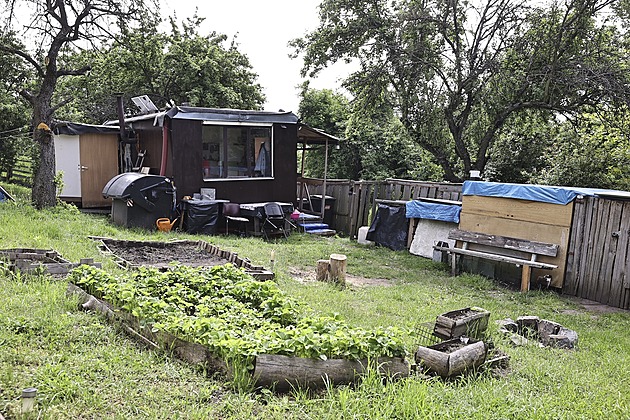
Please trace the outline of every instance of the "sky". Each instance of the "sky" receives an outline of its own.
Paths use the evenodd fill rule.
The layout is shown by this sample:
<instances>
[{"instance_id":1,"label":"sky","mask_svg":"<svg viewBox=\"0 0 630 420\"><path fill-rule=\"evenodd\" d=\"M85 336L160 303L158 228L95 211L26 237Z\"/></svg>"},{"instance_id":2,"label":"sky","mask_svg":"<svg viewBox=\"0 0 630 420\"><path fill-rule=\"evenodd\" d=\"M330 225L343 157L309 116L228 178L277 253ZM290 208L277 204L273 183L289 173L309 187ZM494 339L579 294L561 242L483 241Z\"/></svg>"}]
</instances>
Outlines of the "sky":
<instances>
[{"instance_id":1,"label":"sky","mask_svg":"<svg viewBox=\"0 0 630 420\"><path fill-rule=\"evenodd\" d=\"M233 36L237 36L238 50L249 58L254 72L258 74L258 83L262 86L267 99L263 109L274 112L280 110L298 112L299 99L297 86L305 80L300 77L301 58L292 59L288 57L292 50L287 44L292 39L300 37L318 26L318 8L320 0L213 0L202 1L180 0L162 0L161 13L163 17L176 13L178 20L193 16L196 6L200 17L206 17L199 29L199 34L206 34L213 31L227 35L229 43ZM311 80L311 88L337 90L340 86L340 79L348 75L351 69L342 62L327 68L315 79Z\"/></svg>"}]
</instances>

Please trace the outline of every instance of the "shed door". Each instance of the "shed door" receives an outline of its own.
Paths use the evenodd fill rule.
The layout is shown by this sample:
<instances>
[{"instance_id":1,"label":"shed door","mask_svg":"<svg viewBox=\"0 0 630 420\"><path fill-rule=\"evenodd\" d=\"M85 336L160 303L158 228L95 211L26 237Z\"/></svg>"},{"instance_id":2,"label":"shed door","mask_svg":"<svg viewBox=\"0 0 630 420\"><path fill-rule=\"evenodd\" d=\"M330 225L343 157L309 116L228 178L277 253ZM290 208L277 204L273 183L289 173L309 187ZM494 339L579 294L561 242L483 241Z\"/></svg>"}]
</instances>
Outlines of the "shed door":
<instances>
[{"instance_id":1,"label":"shed door","mask_svg":"<svg viewBox=\"0 0 630 420\"><path fill-rule=\"evenodd\" d=\"M569 294L592 300L612 306L630 309L630 201L624 201L593 197L576 200L571 236L571 243L563 292Z\"/></svg>"},{"instance_id":2,"label":"shed door","mask_svg":"<svg viewBox=\"0 0 630 420\"><path fill-rule=\"evenodd\" d=\"M111 199L106 199L102 197L102 191L106 183L112 178L118 174L118 135L96 134L91 133L80 135L80 159L82 203L83 207L99 207L111 205Z\"/></svg>"},{"instance_id":3,"label":"shed door","mask_svg":"<svg viewBox=\"0 0 630 420\"><path fill-rule=\"evenodd\" d=\"M63 191L60 192L60 197L68 199L80 199L81 195L80 149L78 135L57 135L55 138L55 150L56 170L63 173Z\"/></svg>"}]
</instances>

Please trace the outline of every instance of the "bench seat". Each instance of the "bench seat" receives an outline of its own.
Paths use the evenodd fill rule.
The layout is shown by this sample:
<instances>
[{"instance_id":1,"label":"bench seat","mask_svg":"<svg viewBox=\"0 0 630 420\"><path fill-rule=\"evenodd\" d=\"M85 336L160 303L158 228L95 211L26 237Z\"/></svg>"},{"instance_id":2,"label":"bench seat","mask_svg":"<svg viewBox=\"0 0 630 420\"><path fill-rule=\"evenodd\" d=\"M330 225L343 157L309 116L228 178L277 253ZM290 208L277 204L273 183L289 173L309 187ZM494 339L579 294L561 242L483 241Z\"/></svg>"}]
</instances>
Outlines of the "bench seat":
<instances>
[{"instance_id":1,"label":"bench seat","mask_svg":"<svg viewBox=\"0 0 630 420\"><path fill-rule=\"evenodd\" d=\"M435 245L434 249L452 254L451 263L452 276L457 274L456 255L464 255L496 261L510 263L522 267L521 291L529 291L531 272L531 268L546 269L556 269L558 265L537 261L538 255L556 257L559 245L508 237L456 229L449 232L448 238L461 243L461 248L452 248ZM487 246L486 250L473 250L468 248L470 244ZM530 257L528 258L506 254L515 251Z\"/></svg>"}]
</instances>

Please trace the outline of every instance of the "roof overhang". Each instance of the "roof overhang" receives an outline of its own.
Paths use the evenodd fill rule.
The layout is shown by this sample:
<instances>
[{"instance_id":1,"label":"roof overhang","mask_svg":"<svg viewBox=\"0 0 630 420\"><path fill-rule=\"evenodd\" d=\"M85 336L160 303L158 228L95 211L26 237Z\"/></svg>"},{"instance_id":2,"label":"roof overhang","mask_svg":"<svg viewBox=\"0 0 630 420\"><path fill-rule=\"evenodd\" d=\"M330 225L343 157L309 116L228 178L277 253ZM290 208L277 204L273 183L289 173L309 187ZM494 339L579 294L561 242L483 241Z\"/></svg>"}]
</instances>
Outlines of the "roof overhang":
<instances>
[{"instance_id":1,"label":"roof overhang","mask_svg":"<svg viewBox=\"0 0 630 420\"><path fill-rule=\"evenodd\" d=\"M249 110L240 110L232 109L176 106L167 111L130 117L125 117L125 123L130 123L153 120L153 124L157 126L162 126L165 117L174 120L214 121L218 122L239 123L245 124L248 123L271 123L294 124L298 124L298 117L291 112L276 112ZM118 120L114 120L104 123L107 125L118 125Z\"/></svg>"},{"instance_id":2,"label":"roof overhang","mask_svg":"<svg viewBox=\"0 0 630 420\"><path fill-rule=\"evenodd\" d=\"M332 144L337 145L340 141L340 139L319 129L314 128L307 125L303 123L298 123L298 143L309 144L321 145L326 144Z\"/></svg>"},{"instance_id":3,"label":"roof overhang","mask_svg":"<svg viewBox=\"0 0 630 420\"><path fill-rule=\"evenodd\" d=\"M115 126L107 125L95 125L78 123L68 122L56 122L53 127L54 134L59 135L78 135L88 133L119 134L119 127Z\"/></svg>"}]
</instances>

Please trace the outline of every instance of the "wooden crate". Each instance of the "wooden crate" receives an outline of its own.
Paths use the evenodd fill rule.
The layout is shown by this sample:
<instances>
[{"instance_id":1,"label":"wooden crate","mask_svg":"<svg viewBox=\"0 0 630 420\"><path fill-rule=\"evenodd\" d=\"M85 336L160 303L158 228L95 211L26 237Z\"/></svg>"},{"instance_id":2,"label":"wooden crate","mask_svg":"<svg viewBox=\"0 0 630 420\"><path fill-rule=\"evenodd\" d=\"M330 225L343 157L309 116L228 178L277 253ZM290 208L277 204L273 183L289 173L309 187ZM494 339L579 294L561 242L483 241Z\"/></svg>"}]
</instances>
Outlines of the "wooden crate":
<instances>
[{"instance_id":1,"label":"wooden crate","mask_svg":"<svg viewBox=\"0 0 630 420\"><path fill-rule=\"evenodd\" d=\"M482 308L470 307L462 309L451 311L437 316L434 330L434 334L439 337L446 340L452 339L464 336L480 339L487 328L490 312Z\"/></svg>"}]
</instances>

